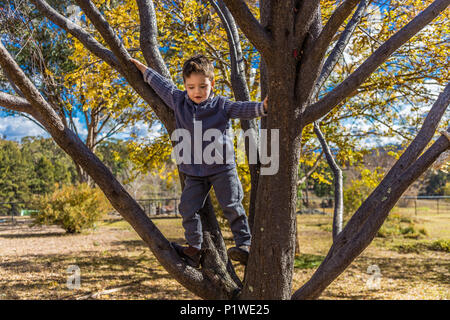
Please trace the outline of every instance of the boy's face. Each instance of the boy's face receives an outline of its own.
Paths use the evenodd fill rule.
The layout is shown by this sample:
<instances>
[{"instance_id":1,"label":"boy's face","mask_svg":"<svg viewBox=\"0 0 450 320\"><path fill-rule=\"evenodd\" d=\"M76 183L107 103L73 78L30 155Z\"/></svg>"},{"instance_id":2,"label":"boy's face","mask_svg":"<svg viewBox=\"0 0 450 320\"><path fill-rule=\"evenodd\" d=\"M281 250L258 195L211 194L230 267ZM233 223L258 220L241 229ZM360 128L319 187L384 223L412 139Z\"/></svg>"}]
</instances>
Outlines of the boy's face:
<instances>
[{"instance_id":1,"label":"boy's face","mask_svg":"<svg viewBox=\"0 0 450 320\"><path fill-rule=\"evenodd\" d=\"M206 76L202 74L196 73L192 73L190 76L185 78L184 83L188 95L191 100L197 104L198 104L206 100L209 96L213 88L215 83L214 78L212 81Z\"/></svg>"}]
</instances>

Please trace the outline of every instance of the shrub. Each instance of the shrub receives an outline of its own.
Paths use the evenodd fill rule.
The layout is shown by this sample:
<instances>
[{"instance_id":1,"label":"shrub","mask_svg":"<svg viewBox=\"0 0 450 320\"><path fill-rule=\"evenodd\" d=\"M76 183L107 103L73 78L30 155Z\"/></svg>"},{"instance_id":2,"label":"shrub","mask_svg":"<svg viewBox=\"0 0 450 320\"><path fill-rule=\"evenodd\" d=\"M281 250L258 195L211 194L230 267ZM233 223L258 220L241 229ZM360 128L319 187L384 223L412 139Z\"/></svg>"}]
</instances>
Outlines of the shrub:
<instances>
[{"instance_id":1,"label":"shrub","mask_svg":"<svg viewBox=\"0 0 450 320\"><path fill-rule=\"evenodd\" d=\"M439 239L431 242L429 241L425 241L410 243L405 243L399 244L394 246L394 248L401 253L419 253L425 250L441 251L446 252L450 252L450 240Z\"/></svg>"},{"instance_id":2,"label":"shrub","mask_svg":"<svg viewBox=\"0 0 450 320\"><path fill-rule=\"evenodd\" d=\"M377 237L387 238L388 237L400 237L414 239L418 239L422 238L427 235L427 231L423 228L418 229L413 220L413 219L396 214L390 214L385 221L377 233Z\"/></svg>"},{"instance_id":3,"label":"shrub","mask_svg":"<svg viewBox=\"0 0 450 320\"><path fill-rule=\"evenodd\" d=\"M439 251L450 252L450 240L445 240L441 239L433 242L429 245L429 249L432 250Z\"/></svg>"},{"instance_id":4,"label":"shrub","mask_svg":"<svg viewBox=\"0 0 450 320\"><path fill-rule=\"evenodd\" d=\"M110 210L111 206L100 189L90 187L86 184L64 186L54 191L53 193L38 197L35 201L35 205L38 211L32 214L34 221L33 225L57 225L62 227L68 233L80 233L83 229L95 227L95 222Z\"/></svg>"},{"instance_id":5,"label":"shrub","mask_svg":"<svg viewBox=\"0 0 450 320\"><path fill-rule=\"evenodd\" d=\"M384 174L381 169L381 168L377 168L372 171L368 169L363 169L361 172L361 179L357 180L353 180L349 186L345 188L343 193L344 209L345 214L348 215L352 214L360 207L363 202L370 194L380 182Z\"/></svg>"}]
</instances>

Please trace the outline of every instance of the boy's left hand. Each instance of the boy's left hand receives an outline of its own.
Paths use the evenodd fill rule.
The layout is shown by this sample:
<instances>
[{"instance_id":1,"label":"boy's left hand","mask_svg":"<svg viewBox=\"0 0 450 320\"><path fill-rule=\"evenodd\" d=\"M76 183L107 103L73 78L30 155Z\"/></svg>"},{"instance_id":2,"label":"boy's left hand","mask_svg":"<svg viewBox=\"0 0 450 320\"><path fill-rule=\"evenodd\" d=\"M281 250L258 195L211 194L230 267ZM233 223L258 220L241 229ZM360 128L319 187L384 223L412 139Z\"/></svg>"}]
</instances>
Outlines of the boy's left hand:
<instances>
[{"instance_id":1,"label":"boy's left hand","mask_svg":"<svg viewBox=\"0 0 450 320\"><path fill-rule=\"evenodd\" d=\"M132 58L130 60L132 61L141 72L142 73L144 73L147 68L147 66L146 66L137 60Z\"/></svg>"},{"instance_id":2,"label":"boy's left hand","mask_svg":"<svg viewBox=\"0 0 450 320\"><path fill-rule=\"evenodd\" d=\"M267 106L268 102L267 101L268 97L266 95L266 98L265 98L263 103L264 105L263 104L264 110L267 114L267 109L268 107Z\"/></svg>"}]
</instances>

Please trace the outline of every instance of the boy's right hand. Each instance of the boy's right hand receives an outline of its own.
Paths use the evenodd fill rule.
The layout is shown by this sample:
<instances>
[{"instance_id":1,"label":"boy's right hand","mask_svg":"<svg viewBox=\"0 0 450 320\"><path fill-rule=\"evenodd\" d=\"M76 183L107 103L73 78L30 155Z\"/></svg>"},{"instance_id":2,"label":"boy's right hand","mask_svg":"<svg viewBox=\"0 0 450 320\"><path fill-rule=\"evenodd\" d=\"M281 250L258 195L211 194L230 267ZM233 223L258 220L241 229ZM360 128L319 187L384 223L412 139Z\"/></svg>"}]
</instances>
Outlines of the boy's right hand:
<instances>
[{"instance_id":1,"label":"boy's right hand","mask_svg":"<svg viewBox=\"0 0 450 320\"><path fill-rule=\"evenodd\" d=\"M147 68L147 66L146 66L137 60L132 58L130 60L132 61L141 72L142 73L144 73Z\"/></svg>"}]
</instances>

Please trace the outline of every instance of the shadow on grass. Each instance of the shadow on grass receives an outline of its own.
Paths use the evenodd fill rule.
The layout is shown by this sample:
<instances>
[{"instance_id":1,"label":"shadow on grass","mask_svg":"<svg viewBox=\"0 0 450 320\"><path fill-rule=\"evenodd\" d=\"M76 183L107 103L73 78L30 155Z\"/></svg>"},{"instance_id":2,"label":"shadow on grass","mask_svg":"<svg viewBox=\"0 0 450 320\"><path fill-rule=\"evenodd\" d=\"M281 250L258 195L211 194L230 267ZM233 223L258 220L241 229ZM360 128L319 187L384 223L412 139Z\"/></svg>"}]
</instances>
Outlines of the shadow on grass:
<instances>
[{"instance_id":1,"label":"shadow on grass","mask_svg":"<svg viewBox=\"0 0 450 320\"><path fill-rule=\"evenodd\" d=\"M410 283L424 281L442 286L450 284L450 280L449 261L445 259L431 259L425 255L421 257L416 255L412 257L406 257L392 258L394 257L384 258L366 257L362 256L358 257L356 263L366 268L372 265L376 265L379 267L382 279L386 278L405 281ZM368 273L363 268L362 273Z\"/></svg>"},{"instance_id":2,"label":"shadow on grass","mask_svg":"<svg viewBox=\"0 0 450 320\"><path fill-rule=\"evenodd\" d=\"M74 234L70 234L63 231L59 232L55 232L37 233L32 233L12 234L0 234L0 238L6 238L13 239L18 238L16 239L25 238L36 238L55 237L60 237L73 235Z\"/></svg>"},{"instance_id":3,"label":"shadow on grass","mask_svg":"<svg viewBox=\"0 0 450 320\"><path fill-rule=\"evenodd\" d=\"M126 256L131 251L120 249L115 250L108 250L102 253L94 253L90 251L82 251L76 254L64 255L29 255L21 256L19 260L0 262L0 267L6 274L10 273L14 275L9 281L0 281L0 290L3 294L2 299L23 299L26 294L26 299L75 299L111 288L125 287L119 293L122 299L139 299L158 295L163 299L169 299L180 295L179 289L169 287L165 284L168 280L172 280L171 276L161 268L156 260L149 251L133 252L134 256ZM69 290L66 285L69 277L75 273L67 271L72 264L78 266L80 270L80 277L81 287L77 290ZM140 249L142 241L132 241L133 245ZM28 297L31 292L35 292L32 297ZM23 275L19 279L16 275ZM145 243L141 249L146 248Z\"/></svg>"}]
</instances>

